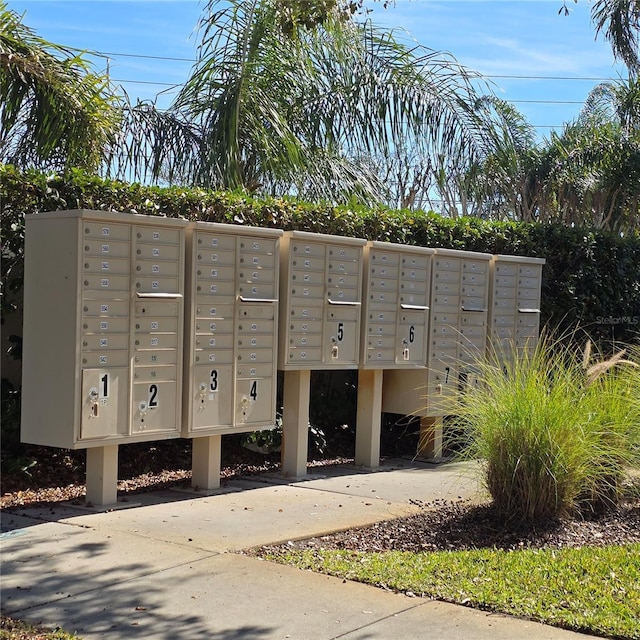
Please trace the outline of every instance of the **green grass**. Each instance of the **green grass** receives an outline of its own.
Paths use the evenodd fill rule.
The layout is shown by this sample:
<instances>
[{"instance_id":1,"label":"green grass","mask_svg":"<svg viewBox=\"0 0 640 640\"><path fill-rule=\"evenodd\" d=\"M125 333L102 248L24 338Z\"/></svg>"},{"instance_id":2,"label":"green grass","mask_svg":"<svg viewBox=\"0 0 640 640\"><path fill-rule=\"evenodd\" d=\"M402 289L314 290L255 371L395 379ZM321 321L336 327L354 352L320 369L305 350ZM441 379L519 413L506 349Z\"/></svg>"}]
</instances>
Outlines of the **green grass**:
<instances>
[{"instance_id":1,"label":"green grass","mask_svg":"<svg viewBox=\"0 0 640 640\"><path fill-rule=\"evenodd\" d=\"M551 625L614 638L640 640L640 544L599 548L523 550L513 551L482 550L417 554L406 552L371 553L327 550L268 552L267 559L348 579L445 601L468 605L475 608L528 618Z\"/></svg>"},{"instance_id":2,"label":"green grass","mask_svg":"<svg viewBox=\"0 0 640 640\"><path fill-rule=\"evenodd\" d=\"M3 615L0 620L0 640L80 640L78 635L67 633L59 629L53 630L37 625L33 625L22 621L13 619Z\"/></svg>"}]
</instances>

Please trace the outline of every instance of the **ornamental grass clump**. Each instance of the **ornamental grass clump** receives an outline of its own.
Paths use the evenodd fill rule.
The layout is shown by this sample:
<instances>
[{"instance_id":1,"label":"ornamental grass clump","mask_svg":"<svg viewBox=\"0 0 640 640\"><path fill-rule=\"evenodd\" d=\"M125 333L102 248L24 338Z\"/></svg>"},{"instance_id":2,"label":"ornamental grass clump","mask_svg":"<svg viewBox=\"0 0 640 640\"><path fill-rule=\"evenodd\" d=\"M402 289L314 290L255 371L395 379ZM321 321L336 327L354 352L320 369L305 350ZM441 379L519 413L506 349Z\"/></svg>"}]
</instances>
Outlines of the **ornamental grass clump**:
<instances>
[{"instance_id":1,"label":"ornamental grass clump","mask_svg":"<svg viewBox=\"0 0 640 640\"><path fill-rule=\"evenodd\" d=\"M457 411L467 445L466 452L483 463L483 478L496 508L507 520L532 521L566 516L577 511L598 510L618 504L623 479L629 467L638 466L640 458L640 368L623 350L608 360L594 359L589 344L584 354L543 337L535 350L521 351L518 358L512 360L504 353L494 353L488 362L479 363L479 385L465 394Z\"/></svg>"}]
</instances>

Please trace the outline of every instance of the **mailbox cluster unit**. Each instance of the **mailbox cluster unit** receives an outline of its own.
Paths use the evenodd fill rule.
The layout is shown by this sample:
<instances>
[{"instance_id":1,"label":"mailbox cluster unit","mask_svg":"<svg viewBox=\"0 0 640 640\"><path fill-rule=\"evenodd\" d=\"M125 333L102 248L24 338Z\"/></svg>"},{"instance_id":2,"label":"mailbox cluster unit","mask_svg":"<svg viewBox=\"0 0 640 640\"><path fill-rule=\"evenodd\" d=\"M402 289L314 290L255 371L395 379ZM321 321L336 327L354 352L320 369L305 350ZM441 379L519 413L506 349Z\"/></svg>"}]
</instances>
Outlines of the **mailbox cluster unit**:
<instances>
[{"instance_id":1,"label":"mailbox cluster unit","mask_svg":"<svg viewBox=\"0 0 640 640\"><path fill-rule=\"evenodd\" d=\"M185 378L186 397L190 400L184 404L183 436L200 437L222 432L250 431L273 425L276 411L276 380L279 270L278 245L283 232L279 230L250 228L221 224L198 222L188 228L187 282L188 288L186 331L187 335Z\"/></svg>"},{"instance_id":2,"label":"mailbox cluster unit","mask_svg":"<svg viewBox=\"0 0 640 640\"><path fill-rule=\"evenodd\" d=\"M281 246L282 274L280 292L283 309L283 317L280 326L280 352L279 369L286 371L325 368L336 369L357 368L359 361L359 346L361 315L363 250L366 240L312 233L294 231L285 233Z\"/></svg>"},{"instance_id":3,"label":"mailbox cluster unit","mask_svg":"<svg viewBox=\"0 0 640 640\"><path fill-rule=\"evenodd\" d=\"M28 442L65 448L84 448L107 442L113 444L177 437L180 433L182 386L182 345L184 281L184 221L85 211L72 211L40 214L26 219L26 261L25 265L22 438Z\"/></svg>"},{"instance_id":4,"label":"mailbox cluster unit","mask_svg":"<svg viewBox=\"0 0 640 640\"><path fill-rule=\"evenodd\" d=\"M380 242L370 242L365 249L366 296L364 301L362 343L362 369L387 369L425 367L427 354L426 344L428 327L431 274L431 259L436 250L426 248L406 246Z\"/></svg>"},{"instance_id":5,"label":"mailbox cluster unit","mask_svg":"<svg viewBox=\"0 0 640 640\"><path fill-rule=\"evenodd\" d=\"M492 270L490 298L492 302L489 309L489 327L491 355L507 361L520 354L523 350L535 348L539 336L540 296L544 259L497 255L492 259Z\"/></svg>"},{"instance_id":6,"label":"mailbox cluster unit","mask_svg":"<svg viewBox=\"0 0 640 640\"><path fill-rule=\"evenodd\" d=\"M316 369L359 369L356 462L376 467L381 411L430 417L445 415L451 398L475 380L474 362L486 352L488 340L507 357L534 344L538 334L542 260L400 245L313 233L256 228L97 211L78 210L36 214L26 218L22 440L61 448L87 448L87 496L91 473L96 477L92 491L96 505L115 501L118 444L179 437L194 438L194 485L215 488L221 434L269 428L275 424L277 369L284 371L284 472L295 476L305 472L310 371Z\"/></svg>"},{"instance_id":7,"label":"mailbox cluster unit","mask_svg":"<svg viewBox=\"0 0 640 640\"><path fill-rule=\"evenodd\" d=\"M385 376L383 394L383 410L392 413L410 414L420 416L440 416L450 412L451 402L462 386L474 383L476 374L474 364L486 350L490 262L493 256L486 254L453 250L437 249L433 261L433 270L427 371L392 370Z\"/></svg>"}]
</instances>

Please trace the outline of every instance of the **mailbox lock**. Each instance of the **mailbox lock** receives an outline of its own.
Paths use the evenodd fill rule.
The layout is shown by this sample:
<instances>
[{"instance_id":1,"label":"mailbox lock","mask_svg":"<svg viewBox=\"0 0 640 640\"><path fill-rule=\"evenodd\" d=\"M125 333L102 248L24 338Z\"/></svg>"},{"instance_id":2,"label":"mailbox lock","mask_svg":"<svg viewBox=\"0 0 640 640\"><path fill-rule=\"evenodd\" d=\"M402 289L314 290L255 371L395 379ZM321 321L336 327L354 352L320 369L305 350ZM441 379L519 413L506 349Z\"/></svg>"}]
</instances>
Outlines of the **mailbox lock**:
<instances>
[{"instance_id":1,"label":"mailbox lock","mask_svg":"<svg viewBox=\"0 0 640 640\"><path fill-rule=\"evenodd\" d=\"M92 387L89 391L89 393L91 404L91 410L90 417L98 417L99 405L98 401L99 395L98 389L96 387Z\"/></svg>"},{"instance_id":2,"label":"mailbox lock","mask_svg":"<svg viewBox=\"0 0 640 640\"><path fill-rule=\"evenodd\" d=\"M436 394L441 395L443 390L442 384L437 384L436 387Z\"/></svg>"}]
</instances>

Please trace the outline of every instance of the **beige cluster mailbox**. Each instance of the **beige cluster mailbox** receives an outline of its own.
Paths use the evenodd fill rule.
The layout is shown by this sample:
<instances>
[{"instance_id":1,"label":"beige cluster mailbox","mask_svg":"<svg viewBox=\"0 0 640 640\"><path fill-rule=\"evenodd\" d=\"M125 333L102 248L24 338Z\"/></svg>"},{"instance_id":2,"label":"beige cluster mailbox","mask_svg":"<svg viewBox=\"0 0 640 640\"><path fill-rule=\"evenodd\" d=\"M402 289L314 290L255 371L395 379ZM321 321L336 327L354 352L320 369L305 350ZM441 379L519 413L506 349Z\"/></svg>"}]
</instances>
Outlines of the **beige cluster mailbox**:
<instances>
[{"instance_id":1,"label":"beige cluster mailbox","mask_svg":"<svg viewBox=\"0 0 640 640\"><path fill-rule=\"evenodd\" d=\"M243 227L232 225L198 222L189 229L189 252L187 278L189 293L187 316L186 380L189 402L185 403L183 435L190 437L255 430L275 424L279 250L280 230Z\"/></svg>"},{"instance_id":2,"label":"beige cluster mailbox","mask_svg":"<svg viewBox=\"0 0 640 640\"><path fill-rule=\"evenodd\" d=\"M310 388L310 372L314 369L356 369L359 364L362 291L363 250L367 240L304 232L292 231L285 233L281 242L280 317L278 369L284 370L283 457L283 471L286 475L299 476L306 474L307 440Z\"/></svg>"},{"instance_id":3,"label":"beige cluster mailbox","mask_svg":"<svg viewBox=\"0 0 640 640\"><path fill-rule=\"evenodd\" d=\"M154 217L81 210L34 214L26 218L22 431L23 441L65 448L88 448L88 497L93 487L91 476L115 475L117 444L179 437L181 410L185 221ZM105 465L103 469L89 469L93 465ZM104 496L97 495L95 501L103 501Z\"/></svg>"},{"instance_id":4,"label":"beige cluster mailbox","mask_svg":"<svg viewBox=\"0 0 640 640\"><path fill-rule=\"evenodd\" d=\"M188 231L187 283L184 416L182 434L193 439L192 484L201 489L215 489L220 483L221 434L252 431L274 426L276 417L278 296L279 278L279 244L283 231L204 222L190 224Z\"/></svg>"},{"instance_id":5,"label":"beige cluster mailbox","mask_svg":"<svg viewBox=\"0 0 640 640\"><path fill-rule=\"evenodd\" d=\"M366 240L304 232L293 231L284 233L281 254L281 279L282 321L280 325L280 354L278 368L284 370L358 368L359 355L363 252Z\"/></svg>"},{"instance_id":6,"label":"beige cluster mailbox","mask_svg":"<svg viewBox=\"0 0 640 640\"><path fill-rule=\"evenodd\" d=\"M436 250L374 241L368 243L365 248L361 359L358 381L358 391L355 460L357 464L375 468L379 463L383 381L384 371L391 369L424 369L427 363L428 322L431 291L431 260Z\"/></svg>"},{"instance_id":7,"label":"beige cluster mailbox","mask_svg":"<svg viewBox=\"0 0 640 640\"><path fill-rule=\"evenodd\" d=\"M539 331L541 281L544 259L517 256L495 255L491 264L491 289L489 313L489 328L490 348L498 358L508 360L518 356L526 349L534 349L538 341Z\"/></svg>"},{"instance_id":8,"label":"beige cluster mailbox","mask_svg":"<svg viewBox=\"0 0 640 640\"><path fill-rule=\"evenodd\" d=\"M433 259L427 371L392 370L385 375L383 391L383 410L392 413L410 414L422 417L438 418L451 412L451 402L466 385L473 384L476 377L474 362L485 355L487 336L487 321L491 255L457 250L437 249ZM435 450L430 453L440 455L441 437L440 427L436 427ZM432 428L433 422L425 421L425 434Z\"/></svg>"},{"instance_id":9,"label":"beige cluster mailbox","mask_svg":"<svg viewBox=\"0 0 640 640\"><path fill-rule=\"evenodd\" d=\"M361 367L365 369L412 368L426 366L428 320L431 278L431 257L436 250L381 242L369 242L365 249L365 279L363 301L363 322L361 357Z\"/></svg>"}]
</instances>

